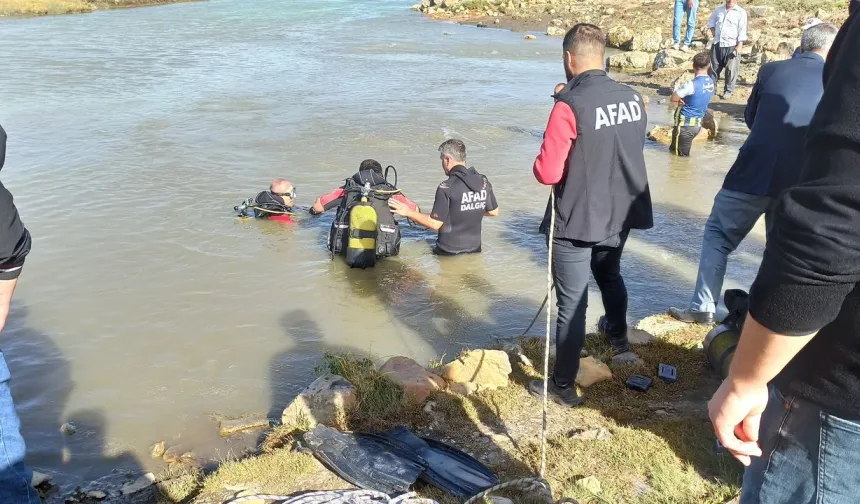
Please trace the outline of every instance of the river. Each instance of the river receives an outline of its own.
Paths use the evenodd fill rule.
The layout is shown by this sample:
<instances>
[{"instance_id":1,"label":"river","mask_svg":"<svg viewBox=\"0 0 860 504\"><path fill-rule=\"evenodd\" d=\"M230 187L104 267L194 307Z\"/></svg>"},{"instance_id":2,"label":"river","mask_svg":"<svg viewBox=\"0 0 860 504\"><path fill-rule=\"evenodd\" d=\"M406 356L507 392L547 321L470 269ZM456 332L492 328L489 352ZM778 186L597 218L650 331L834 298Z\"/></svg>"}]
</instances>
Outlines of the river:
<instances>
[{"instance_id":1,"label":"river","mask_svg":"<svg viewBox=\"0 0 860 504\"><path fill-rule=\"evenodd\" d=\"M343 351L380 358L403 353L421 362L521 333L545 295L545 248L536 228L548 194L530 175L555 83L563 79L559 39L523 40L522 34L428 21L399 0L215 0L139 9L0 22L4 71L0 120L9 134L8 159L2 174L35 241L14 300L12 314L0 342L13 371L13 390L22 419L31 464L67 484L94 478L116 467L158 469L146 447L161 439L208 460L228 458L254 441L219 439L214 414L278 413L295 393L309 383L324 351ZM466 140L470 162L493 181L503 215L485 223L483 255L441 259L429 254L428 232L406 228L401 255L367 271L352 271L329 257L324 245L331 215L290 224L235 220L232 207L267 186L274 177L286 177L297 185L299 203L307 205L352 174L362 159L372 157L398 168L400 187L426 208L443 176L435 147L450 135ZM623 266L630 293L630 321L689 301L703 228L713 197L743 138L737 125L717 141L697 148L692 159L672 159L664 146L648 144L646 155L656 213L656 229L632 234ZM749 286L760 259L764 231L759 227L729 263L729 286ZM669 123L668 106L652 102L649 119L652 124ZM592 290L589 323L601 315L600 297ZM70 438L59 433L61 423L74 422L79 432Z\"/></svg>"}]
</instances>

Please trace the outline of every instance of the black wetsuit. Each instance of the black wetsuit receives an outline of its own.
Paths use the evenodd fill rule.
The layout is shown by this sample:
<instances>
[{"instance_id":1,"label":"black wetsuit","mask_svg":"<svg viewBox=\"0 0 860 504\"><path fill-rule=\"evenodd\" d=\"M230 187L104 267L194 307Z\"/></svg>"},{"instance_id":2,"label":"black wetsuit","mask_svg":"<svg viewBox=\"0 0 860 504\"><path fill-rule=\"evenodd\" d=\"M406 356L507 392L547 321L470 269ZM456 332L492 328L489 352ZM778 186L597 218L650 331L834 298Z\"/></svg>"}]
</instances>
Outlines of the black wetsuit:
<instances>
[{"instance_id":1,"label":"black wetsuit","mask_svg":"<svg viewBox=\"0 0 860 504\"><path fill-rule=\"evenodd\" d=\"M30 251L31 241L29 233L23 225L13 201L12 195L0 181L0 281L16 279L20 274L25 258ZM6 133L0 125L0 170L4 166L6 149Z\"/></svg>"},{"instance_id":2,"label":"black wetsuit","mask_svg":"<svg viewBox=\"0 0 860 504\"><path fill-rule=\"evenodd\" d=\"M435 250L437 254L449 255L481 252L481 243L482 221L485 212L494 211L498 206L492 187L486 177L480 174L474 169L460 165L452 169L447 180L441 183L437 189L434 205L431 214L432 218L445 224L439 229Z\"/></svg>"}]
</instances>

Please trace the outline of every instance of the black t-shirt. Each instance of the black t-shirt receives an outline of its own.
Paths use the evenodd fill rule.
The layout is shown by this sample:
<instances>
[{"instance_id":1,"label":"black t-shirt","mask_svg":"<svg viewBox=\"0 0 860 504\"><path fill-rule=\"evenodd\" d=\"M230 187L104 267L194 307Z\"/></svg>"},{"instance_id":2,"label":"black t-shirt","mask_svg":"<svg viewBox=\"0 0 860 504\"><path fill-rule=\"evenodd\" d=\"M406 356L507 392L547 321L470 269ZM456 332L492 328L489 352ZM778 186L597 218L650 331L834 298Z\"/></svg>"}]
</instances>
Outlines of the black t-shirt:
<instances>
[{"instance_id":1,"label":"black t-shirt","mask_svg":"<svg viewBox=\"0 0 860 504\"><path fill-rule=\"evenodd\" d=\"M842 416L860 418L860 168L860 57L860 14L854 12L842 28L830 51L824 73L825 91L808 130L804 166L800 183L782 193L777 207L774 232L769 235L760 271L750 291L750 313L756 321L778 334L794 335L817 334L792 360L773 381L782 393L798 396Z\"/></svg>"},{"instance_id":2,"label":"black t-shirt","mask_svg":"<svg viewBox=\"0 0 860 504\"><path fill-rule=\"evenodd\" d=\"M478 173L475 169L457 165L451 171L447 180L441 183L437 189L431 216L435 220L443 222L443 226L439 229L436 246L437 253L446 254L475 253L481 251L482 220L485 212L494 211L498 206L492 187L486 177Z\"/></svg>"},{"instance_id":3,"label":"black t-shirt","mask_svg":"<svg viewBox=\"0 0 860 504\"><path fill-rule=\"evenodd\" d=\"M17 259L20 254L19 246L26 232L24 226L19 217L18 212L14 204L12 195L6 188L0 181L0 264L12 259ZM5 162L6 144L6 134L2 127L0 127L0 169L2 169Z\"/></svg>"}]
</instances>

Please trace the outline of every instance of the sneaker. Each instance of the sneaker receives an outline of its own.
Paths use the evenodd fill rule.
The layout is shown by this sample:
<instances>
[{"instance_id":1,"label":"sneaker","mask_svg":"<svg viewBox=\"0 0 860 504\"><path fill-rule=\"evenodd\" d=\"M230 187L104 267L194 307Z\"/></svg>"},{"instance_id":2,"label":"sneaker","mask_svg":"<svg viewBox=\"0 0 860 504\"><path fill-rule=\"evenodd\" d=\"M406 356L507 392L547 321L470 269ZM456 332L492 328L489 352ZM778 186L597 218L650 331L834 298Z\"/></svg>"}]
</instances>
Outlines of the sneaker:
<instances>
[{"instance_id":1,"label":"sneaker","mask_svg":"<svg viewBox=\"0 0 860 504\"><path fill-rule=\"evenodd\" d=\"M583 401L582 397L578 392L575 385L572 384L565 387L561 387L555 384L555 380L550 380L548 388L548 398L559 405L570 408L580 405ZM532 380L529 385L529 391L531 395L542 400L543 394L544 380Z\"/></svg>"},{"instance_id":2,"label":"sneaker","mask_svg":"<svg viewBox=\"0 0 860 504\"><path fill-rule=\"evenodd\" d=\"M605 316L601 316L598 322L597 329L599 334L605 336L612 347L614 355L625 353L630 351L629 343L627 339L626 331L621 335L614 335L609 333L608 328L608 321Z\"/></svg>"},{"instance_id":3,"label":"sneaker","mask_svg":"<svg viewBox=\"0 0 860 504\"><path fill-rule=\"evenodd\" d=\"M685 45L682 46L680 50L684 52L688 52L691 50L690 46L685 44Z\"/></svg>"},{"instance_id":4,"label":"sneaker","mask_svg":"<svg viewBox=\"0 0 860 504\"><path fill-rule=\"evenodd\" d=\"M680 44L679 42L675 42L672 46L673 49L675 50L679 50L680 48Z\"/></svg>"},{"instance_id":5,"label":"sneaker","mask_svg":"<svg viewBox=\"0 0 860 504\"><path fill-rule=\"evenodd\" d=\"M671 307L668 311L669 315L677 320L688 323L695 323L705 325L714 325L715 314L710 312L706 312L689 309L682 309Z\"/></svg>"},{"instance_id":6,"label":"sneaker","mask_svg":"<svg viewBox=\"0 0 860 504\"><path fill-rule=\"evenodd\" d=\"M733 93L728 91L723 94L723 99L729 99L732 97Z\"/></svg>"}]
</instances>

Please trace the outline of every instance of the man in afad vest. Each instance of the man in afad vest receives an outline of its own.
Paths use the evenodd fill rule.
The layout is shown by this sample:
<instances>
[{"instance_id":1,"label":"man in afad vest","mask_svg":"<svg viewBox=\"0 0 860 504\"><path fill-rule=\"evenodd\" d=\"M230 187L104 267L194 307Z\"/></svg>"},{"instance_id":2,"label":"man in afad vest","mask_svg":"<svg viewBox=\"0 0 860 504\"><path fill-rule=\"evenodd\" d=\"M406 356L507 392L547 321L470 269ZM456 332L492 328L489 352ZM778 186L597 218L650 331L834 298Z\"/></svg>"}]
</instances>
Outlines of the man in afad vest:
<instances>
[{"instance_id":1,"label":"man in afad vest","mask_svg":"<svg viewBox=\"0 0 860 504\"><path fill-rule=\"evenodd\" d=\"M605 36L597 26L582 23L575 25L567 34L563 42L564 64L569 84L558 95L550 116L542 146L533 168L534 175L540 183L554 186L554 194L541 227L548 234L552 232L552 268L557 300L556 362L548 387L551 399L564 406L573 407L583 402L574 385L586 333L586 315L589 273L593 274L602 295L605 314L598 323L598 330L607 337L614 351L613 363L620 364L639 359L630 351L627 335L627 291L619 269L622 253L630 229L650 229L653 225L652 207L643 152L647 120L643 99L636 91L611 79L604 70ZM543 395L543 380L530 383L531 394ZM551 212L555 212L555 226L550 230Z\"/></svg>"},{"instance_id":2,"label":"man in afad vest","mask_svg":"<svg viewBox=\"0 0 860 504\"><path fill-rule=\"evenodd\" d=\"M672 140L670 150L673 154L684 157L689 156L693 142L701 131L702 123L707 111L708 106L715 92L715 83L709 74L710 68L710 56L705 51L694 55L693 64L695 75L693 79L681 85L672 95L671 101L679 105L676 111Z\"/></svg>"}]
</instances>

